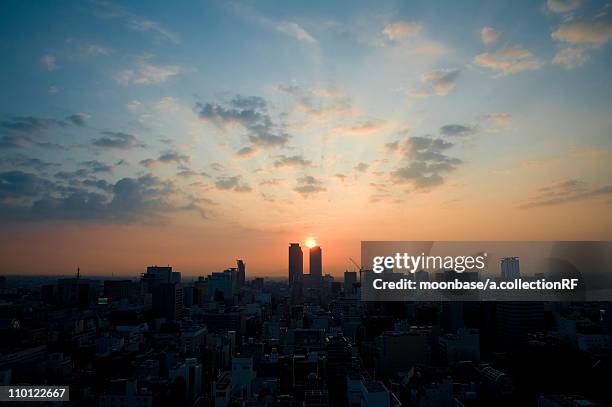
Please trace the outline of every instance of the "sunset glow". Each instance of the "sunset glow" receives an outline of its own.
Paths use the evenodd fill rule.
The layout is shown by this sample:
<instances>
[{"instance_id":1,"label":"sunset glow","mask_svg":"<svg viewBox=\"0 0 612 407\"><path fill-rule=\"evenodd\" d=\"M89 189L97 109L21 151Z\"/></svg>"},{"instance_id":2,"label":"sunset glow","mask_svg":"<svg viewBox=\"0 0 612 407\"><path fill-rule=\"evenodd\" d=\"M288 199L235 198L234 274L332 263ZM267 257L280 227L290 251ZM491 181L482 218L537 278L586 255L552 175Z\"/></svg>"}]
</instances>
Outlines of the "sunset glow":
<instances>
[{"instance_id":1,"label":"sunset glow","mask_svg":"<svg viewBox=\"0 0 612 407\"><path fill-rule=\"evenodd\" d=\"M317 244L316 240L312 237L307 237L305 241L305 243L308 248L312 248L316 246L317 246Z\"/></svg>"}]
</instances>

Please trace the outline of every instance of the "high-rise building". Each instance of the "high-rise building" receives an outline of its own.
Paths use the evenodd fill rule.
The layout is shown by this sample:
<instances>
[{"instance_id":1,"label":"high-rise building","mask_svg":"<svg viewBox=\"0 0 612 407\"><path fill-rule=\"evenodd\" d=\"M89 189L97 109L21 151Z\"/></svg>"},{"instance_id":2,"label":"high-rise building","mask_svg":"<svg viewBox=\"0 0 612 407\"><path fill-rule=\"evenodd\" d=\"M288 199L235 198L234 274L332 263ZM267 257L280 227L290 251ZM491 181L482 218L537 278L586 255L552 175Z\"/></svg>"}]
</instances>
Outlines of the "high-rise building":
<instances>
[{"instance_id":1,"label":"high-rise building","mask_svg":"<svg viewBox=\"0 0 612 407\"><path fill-rule=\"evenodd\" d=\"M352 272L346 271L344 274L344 289L345 295L350 295L354 294L356 285L357 283L357 274L356 272Z\"/></svg>"},{"instance_id":2,"label":"high-rise building","mask_svg":"<svg viewBox=\"0 0 612 407\"><path fill-rule=\"evenodd\" d=\"M231 299L232 297L233 286L232 281L232 273L227 271L223 272L214 272L208 277L207 282L207 291L209 296L215 299L220 298L227 300Z\"/></svg>"},{"instance_id":3,"label":"high-rise building","mask_svg":"<svg viewBox=\"0 0 612 407\"><path fill-rule=\"evenodd\" d=\"M520 277L520 273L519 258L517 257L506 257L501 259L501 276L502 280L508 281L513 280Z\"/></svg>"},{"instance_id":4,"label":"high-rise building","mask_svg":"<svg viewBox=\"0 0 612 407\"><path fill-rule=\"evenodd\" d=\"M246 278L246 266L243 260L238 258L237 263L237 267L238 273L237 277L238 281L238 287L241 288L244 286Z\"/></svg>"},{"instance_id":5,"label":"high-rise building","mask_svg":"<svg viewBox=\"0 0 612 407\"><path fill-rule=\"evenodd\" d=\"M179 283L168 282L170 283L162 283L155 286L152 292L153 311L156 316L164 317L171 320L180 319L183 315L184 307L183 290L183 286Z\"/></svg>"},{"instance_id":6,"label":"high-rise building","mask_svg":"<svg viewBox=\"0 0 612 407\"><path fill-rule=\"evenodd\" d=\"M310 281L315 285L320 285L322 280L322 251L320 246L315 246L310 248L309 253Z\"/></svg>"},{"instance_id":7,"label":"high-rise building","mask_svg":"<svg viewBox=\"0 0 612 407\"><path fill-rule=\"evenodd\" d=\"M163 283L172 282L172 275L173 271L171 266L160 266L154 265L156 266L151 266L147 267L146 273L142 276L144 280L150 281L151 280L155 280L155 282Z\"/></svg>"},{"instance_id":8,"label":"high-rise building","mask_svg":"<svg viewBox=\"0 0 612 407\"><path fill-rule=\"evenodd\" d=\"M303 253L299 243L290 243L289 250L289 283L291 284L295 282L301 282L303 275Z\"/></svg>"}]
</instances>

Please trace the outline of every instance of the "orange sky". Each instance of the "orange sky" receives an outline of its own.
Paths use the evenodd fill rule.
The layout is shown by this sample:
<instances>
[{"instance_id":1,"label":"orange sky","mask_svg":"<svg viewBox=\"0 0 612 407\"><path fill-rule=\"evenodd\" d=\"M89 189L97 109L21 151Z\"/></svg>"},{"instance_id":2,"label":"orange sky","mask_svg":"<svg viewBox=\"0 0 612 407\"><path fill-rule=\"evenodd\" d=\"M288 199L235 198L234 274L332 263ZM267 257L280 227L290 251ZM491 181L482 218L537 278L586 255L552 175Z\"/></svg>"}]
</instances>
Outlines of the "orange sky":
<instances>
[{"instance_id":1,"label":"orange sky","mask_svg":"<svg viewBox=\"0 0 612 407\"><path fill-rule=\"evenodd\" d=\"M314 236L323 249L324 272L339 276L346 269L353 270L348 257L359 260L360 240L612 240L612 219L607 202L589 206L579 203L558 207L523 210L511 208L484 207L473 201L471 208L466 204L428 210L422 207L415 211L407 204L389 208L374 204L340 218L338 211L327 216L319 215L321 222L317 226L317 216L312 213L312 220L292 230L290 226L273 226L263 229L207 225L189 226L181 223L152 226L118 225L32 225L15 229L4 229L0 234L0 254L2 258L1 273L70 274L79 266L84 274L108 274L136 276L152 264L169 264L189 276L203 275L232 266L236 258L241 257L246 261L248 276L262 275L285 276L287 272L287 247L289 242L299 241L304 248L305 273L308 269L308 258L304 238ZM333 205L328 204L321 207L333 211Z\"/></svg>"}]
</instances>

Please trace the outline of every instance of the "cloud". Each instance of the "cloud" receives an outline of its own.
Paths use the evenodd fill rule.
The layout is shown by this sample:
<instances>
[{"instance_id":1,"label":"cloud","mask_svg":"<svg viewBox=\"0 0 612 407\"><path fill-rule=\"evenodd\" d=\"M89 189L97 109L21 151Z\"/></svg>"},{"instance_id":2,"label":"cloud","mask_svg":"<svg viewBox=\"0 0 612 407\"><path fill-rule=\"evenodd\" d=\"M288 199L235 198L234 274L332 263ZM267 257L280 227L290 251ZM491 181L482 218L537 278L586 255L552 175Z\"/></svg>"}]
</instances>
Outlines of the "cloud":
<instances>
[{"instance_id":1,"label":"cloud","mask_svg":"<svg viewBox=\"0 0 612 407\"><path fill-rule=\"evenodd\" d=\"M110 172L113 170L113 166L96 160L92 160L88 161L82 162L78 165L86 167L89 169L94 173L106 172Z\"/></svg>"},{"instance_id":2,"label":"cloud","mask_svg":"<svg viewBox=\"0 0 612 407\"><path fill-rule=\"evenodd\" d=\"M267 103L263 98L254 96L246 97L237 95L226 105L221 105L214 103L197 103L195 108L198 115L201 119L212 123L222 128L229 126L238 125L243 127L247 132L247 137L250 144L242 148L237 154L249 156L261 148L265 149L272 148L284 147L290 139L290 135L285 132L282 127L274 123L268 112Z\"/></svg>"},{"instance_id":3,"label":"cloud","mask_svg":"<svg viewBox=\"0 0 612 407\"><path fill-rule=\"evenodd\" d=\"M131 17L128 22L128 26L132 29L136 31L144 32L148 32L152 33L158 37L167 40L176 44L180 44L180 39L178 35L168 29L164 27L159 23L149 19L137 17Z\"/></svg>"},{"instance_id":4,"label":"cloud","mask_svg":"<svg viewBox=\"0 0 612 407\"><path fill-rule=\"evenodd\" d=\"M494 43L499 39L502 34L501 32L497 31L491 27L487 26L486 26L481 29L480 34L482 42L486 45L490 45Z\"/></svg>"},{"instance_id":5,"label":"cloud","mask_svg":"<svg viewBox=\"0 0 612 407\"><path fill-rule=\"evenodd\" d=\"M34 174L17 171L0 173L0 217L8 221L36 221L69 220L90 221L114 223L155 222L164 220L164 214L187 210L194 210L205 216L204 211L193 202L180 202L174 199L179 193L172 182L162 180L150 174L135 178L122 178L114 184L109 184L104 180L87 179L80 183L70 179L70 186L66 187L63 180L53 182ZM89 188L94 188L97 192L92 192Z\"/></svg>"},{"instance_id":6,"label":"cloud","mask_svg":"<svg viewBox=\"0 0 612 407\"><path fill-rule=\"evenodd\" d=\"M137 100L132 100L126 104L126 108L131 111L136 110L142 107L143 103Z\"/></svg>"},{"instance_id":7,"label":"cloud","mask_svg":"<svg viewBox=\"0 0 612 407\"><path fill-rule=\"evenodd\" d=\"M379 132L387 127L387 122L381 119L366 119L368 120L363 120L351 125L345 126L339 126L333 129L333 133L340 136L365 136L373 134Z\"/></svg>"},{"instance_id":8,"label":"cloud","mask_svg":"<svg viewBox=\"0 0 612 407\"><path fill-rule=\"evenodd\" d=\"M246 18L267 29L272 30L297 40L306 44L317 44L317 40L303 27L295 21L285 20L276 20L260 14L243 5L237 4L233 4L234 10Z\"/></svg>"},{"instance_id":9,"label":"cloud","mask_svg":"<svg viewBox=\"0 0 612 407\"><path fill-rule=\"evenodd\" d=\"M259 185L264 186L279 185L283 180L279 178L274 178L270 179L266 179L259 182Z\"/></svg>"},{"instance_id":10,"label":"cloud","mask_svg":"<svg viewBox=\"0 0 612 407\"><path fill-rule=\"evenodd\" d=\"M454 144L438 138L428 137L410 137L405 140L400 149L405 159L409 161L408 164L391 172L391 181L396 184L403 184L408 183L412 184L415 189L429 189L444 183L443 175L456 170L457 166L463 162L459 159L447 156L444 152L453 147Z\"/></svg>"},{"instance_id":11,"label":"cloud","mask_svg":"<svg viewBox=\"0 0 612 407\"><path fill-rule=\"evenodd\" d=\"M547 9L552 12L559 13L566 13L574 10L580 7L583 1L581 0L547 0L546 5Z\"/></svg>"},{"instance_id":12,"label":"cloud","mask_svg":"<svg viewBox=\"0 0 612 407\"><path fill-rule=\"evenodd\" d=\"M413 36L417 34L421 31L422 27L420 23L413 21L399 21L385 26L382 32L387 37L392 40L400 40L408 38Z\"/></svg>"},{"instance_id":13,"label":"cloud","mask_svg":"<svg viewBox=\"0 0 612 407\"><path fill-rule=\"evenodd\" d=\"M426 73L421 76L421 81L423 84L422 88L416 91L412 92L412 95L418 97L424 97L432 95L445 96L456 88L456 82L460 75L460 69L452 68L454 69L439 69Z\"/></svg>"},{"instance_id":14,"label":"cloud","mask_svg":"<svg viewBox=\"0 0 612 407\"><path fill-rule=\"evenodd\" d=\"M503 126L504 127L509 125L511 121L511 116L507 113L494 113L486 115L486 119L490 122L499 126Z\"/></svg>"},{"instance_id":15,"label":"cloud","mask_svg":"<svg viewBox=\"0 0 612 407\"><path fill-rule=\"evenodd\" d=\"M454 124L444 125L444 126L440 127L440 133L445 136L452 137L467 137L475 134L478 130L477 126L467 125Z\"/></svg>"},{"instance_id":16,"label":"cloud","mask_svg":"<svg viewBox=\"0 0 612 407\"><path fill-rule=\"evenodd\" d=\"M108 48L95 44L84 44L82 47L82 52L88 55L95 56L106 56L111 54L112 50Z\"/></svg>"},{"instance_id":17,"label":"cloud","mask_svg":"<svg viewBox=\"0 0 612 407\"><path fill-rule=\"evenodd\" d=\"M111 54L113 50L104 46L97 44L84 42L76 38L70 37L66 39L66 43L73 45L77 48L78 51L84 55L89 56L95 57L102 56L107 56Z\"/></svg>"},{"instance_id":18,"label":"cloud","mask_svg":"<svg viewBox=\"0 0 612 407\"><path fill-rule=\"evenodd\" d=\"M66 120L70 121L73 124L77 126L81 126L85 125L86 121L90 116L89 114L83 113L77 113L67 117Z\"/></svg>"},{"instance_id":19,"label":"cloud","mask_svg":"<svg viewBox=\"0 0 612 407\"><path fill-rule=\"evenodd\" d=\"M0 173L0 201L10 198L14 199L34 197L49 190L52 186L51 182L34 174L16 170Z\"/></svg>"},{"instance_id":20,"label":"cloud","mask_svg":"<svg viewBox=\"0 0 612 407\"><path fill-rule=\"evenodd\" d=\"M395 140L397 141L390 142L385 144L384 147L387 152L391 152L398 151L400 147L399 142L400 144L399 140Z\"/></svg>"},{"instance_id":21,"label":"cloud","mask_svg":"<svg viewBox=\"0 0 612 407\"><path fill-rule=\"evenodd\" d=\"M224 171L225 169L225 168L222 164L218 163L211 163L210 166L214 171Z\"/></svg>"},{"instance_id":22,"label":"cloud","mask_svg":"<svg viewBox=\"0 0 612 407\"><path fill-rule=\"evenodd\" d=\"M369 164L362 162L358 164L354 167L354 169L355 171L360 172L365 172L369 168Z\"/></svg>"},{"instance_id":23,"label":"cloud","mask_svg":"<svg viewBox=\"0 0 612 407\"><path fill-rule=\"evenodd\" d=\"M53 71L57 69L58 68L56 58L53 54L47 54L40 58L41 65L42 64L49 71Z\"/></svg>"},{"instance_id":24,"label":"cloud","mask_svg":"<svg viewBox=\"0 0 612 407\"><path fill-rule=\"evenodd\" d=\"M134 135L122 132L104 131L100 133L105 136L93 140L92 144L97 147L107 148L112 149L128 149L138 147L145 147L145 145L138 140Z\"/></svg>"},{"instance_id":25,"label":"cloud","mask_svg":"<svg viewBox=\"0 0 612 407\"><path fill-rule=\"evenodd\" d=\"M232 190L236 192L249 192L253 189L250 186L242 181L242 177L239 175L235 176L218 177L215 182L216 188L220 190Z\"/></svg>"},{"instance_id":26,"label":"cloud","mask_svg":"<svg viewBox=\"0 0 612 407\"><path fill-rule=\"evenodd\" d=\"M342 92L336 88L330 87L324 87L313 89L304 89L294 84L288 85L279 85L278 89L291 95L297 97L296 111L303 113L308 116L309 119L318 121L329 118L350 116L353 112L349 98Z\"/></svg>"},{"instance_id":27,"label":"cloud","mask_svg":"<svg viewBox=\"0 0 612 407\"><path fill-rule=\"evenodd\" d=\"M14 116L0 122L0 147L5 148L28 148L34 145L44 148L49 147L53 144L37 140L39 137L52 130L67 127L66 121L49 118L44 118L32 116Z\"/></svg>"},{"instance_id":28,"label":"cloud","mask_svg":"<svg viewBox=\"0 0 612 407\"><path fill-rule=\"evenodd\" d=\"M304 197L308 197L314 194L325 191L326 189L323 185L322 181L319 180L310 175L306 175L297 179L297 186L293 189Z\"/></svg>"},{"instance_id":29,"label":"cloud","mask_svg":"<svg viewBox=\"0 0 612 407\"><path fill-rule=\"evenodd\" d=\"M317 42L316 39L297 23L290 21L281 21L277 22L272 22L272 27L278 31L294 38L302 42L309 44L313 44Z\"/></svg>"},{"instance_id":30,"label":"cloud","mask_svg":"<svg viewBox=\"0 0 612 407\"><path fill-rule=\"evenodd\" d=\"M0 158L0 168L4 167L15 168L22 168L33 169L40 172L43 172L50 168L62 166L59 164L45 161L38 158L29 157L22 154L18 154L11 157L6 157Z\"/></svg>"},{"instance_id":31,"label":"cloud","mask_svg":"<svg viewBox=\"0 0 612 407\"><path fill-rule=\"evenodd\" d=\"M184 164L188 163L192 160L190 155L180 154L179 152L170 150L165 152L164 152L156 159L149 158L140 161L140 164L148 168L151 168L159 164L169 164L167 163Z\"/></svg>"},{"instance_id":32,"label":"cloud","mask_svg":"<svg viewBox=\"0 0 612 407\"><path fill-rule=\"evenodd\" d=\"M93 10L93 14L100 18L108 19L109 18L113 18L122 19L129 28L135 31L152 34L155 39L160 39L169 41L178 44L180 41L180 37L159 23L144 17L142 17L130 12L126 8L107 1L99 1L95 3L96 9Z\"/></svg>"},{"instance_id":33,"label":"cloud","mask_svg":"<svg viewBox=\"0 0 612 407\"><path fill-rule=\"evenodd\" d=\"M488 52L477 55L474 59L474 63L480 66L491 69L500 71L504 75L516 73L527 70L534 70L540 68L542 64L531 52L519 45L510 45L491 53Z\"/></svg>"},{"instance_id":34,"label":"cloud","mask_svg":"<svg viewBox=\"0 0 612 407\"><path fill-rule=\"evenodd\" d=\"M152 85L164 82L168 79L179 74L184 70L181 67L173 65L162 66L144 62L140 62L136 68L124 70L115 75L114 79L118 83L125 86L130 84L145 85Z\"/></svg>"},{"instance_id":35,"label":"cloud","mask_svg":"<svg viewBox=\"0 0 612 407\"><path fill-rule=\"evenodd\" d=\"M576 179L571 179L559 182L538 189L535 195L530 198L529 201L519 206L523 209L552 206L556 205L608 196L612 196L612 185L607 185L595 187L582 180Z\"/></svg>"},{"instance_id":36,"label":"cloud","mask_svg":"<svg viewBox=\"0 0 612 407\"><path fill-rule=\"evenodd\" d=\"M595 47L600 47L609 41L612 36L612 6L608 5L598 14L592 18L572 18L562 23L551 35L553 39L571 44L578 44Z\"/></svg>"},{"instance_id":37,"label":"cloud","mask_svg":"<svg viewBox=\"0 0 612 407\"><path fill-rule=\"evenodd\" d=\"M567 69L573 69L581 66L588 62L590 58L585 49L579 48L564 48L557 53L554 58L552 62L557 65L559 65Z\"/></svg>"},{"instance_id":38,"label":"cloud","mask_svg":"<svg viewBox=\"0 0 612 407\"><path fill-rule=\"evenodd\" d=\"M289 156L282 155L274 162L273 166L277 168L286 167L293 167L297 166L306 167L311 165L313 163L309 160L305 160L303 156L299 155Z\"/></svg>"},{"instance_id":39,"label":"cloud","mask_svg":"<svg viewBox=\"0 0 612 407\"><path fill-rule=\"evenodd\" d=\"M252 157L257 154L258 150L256 147L252 146L245 146L236 151L236 155L241 158L248 158Z\"/></svg>"},{"instance_id":40,"label":"cloud","mask_svg":"<svg viewBox=\"0 0 612 407\"><path fill-rule=\"evenodd\" d=\"M40 133L47 130L59 127L65 127L66 125L65 121L60 120L30 116L14 116L0 123L1 128L7 131L28 134L33 134Z\"/></svg>"}]
</instances>

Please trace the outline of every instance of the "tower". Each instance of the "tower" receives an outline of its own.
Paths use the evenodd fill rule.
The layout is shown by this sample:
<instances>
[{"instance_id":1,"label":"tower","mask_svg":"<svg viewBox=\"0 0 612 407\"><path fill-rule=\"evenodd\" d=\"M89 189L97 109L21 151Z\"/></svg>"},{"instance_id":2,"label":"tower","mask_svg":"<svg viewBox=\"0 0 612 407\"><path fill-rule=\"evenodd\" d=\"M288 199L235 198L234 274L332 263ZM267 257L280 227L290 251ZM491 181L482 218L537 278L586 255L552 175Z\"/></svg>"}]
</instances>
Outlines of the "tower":
<instances>
[{"instance_id":1,"label":"tower","mask_svg":"<svg viewBox=\"0 0 612 407\"><path fill-rule=\"evenodd\" d=\"M295 282L301 282L303 274L303 253L299 243L290 243L288 254L289 264L288 270L289 274L289 283L291 284Z\"/></svg>"},{"instance_id":2,"label":"tower","mask_svg":"<svg viewBox=\"0 0 612 407\"><path fill-rule=\"evenodd\" d=\"M320 246L314 246L310 248L309 253L310 278L313 284L320 285L322 280L322 251Z\"/></svg>"},{"instance_id":3,"label":"tower","mask_svg":"<svg viewBox=\"0 0 612 407\"><path fill-rule=\"evenodd\" d=\"M241 288L244 286L246 277L246 266L243 260L238 258L237 262L237 266L238 274L237 279L238 277L238 287Z\"/></svg>"}]
</instances>

